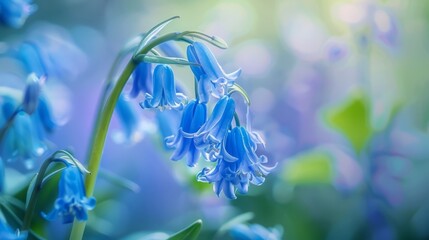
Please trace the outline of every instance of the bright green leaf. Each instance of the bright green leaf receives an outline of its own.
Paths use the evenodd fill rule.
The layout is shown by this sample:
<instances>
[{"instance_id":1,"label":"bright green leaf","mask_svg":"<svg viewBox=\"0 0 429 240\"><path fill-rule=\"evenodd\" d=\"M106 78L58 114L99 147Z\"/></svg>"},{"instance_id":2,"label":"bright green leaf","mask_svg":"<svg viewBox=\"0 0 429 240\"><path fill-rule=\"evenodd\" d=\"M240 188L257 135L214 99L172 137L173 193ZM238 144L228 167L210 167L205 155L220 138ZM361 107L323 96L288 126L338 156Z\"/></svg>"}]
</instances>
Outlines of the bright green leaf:
<instances>
[{"instance_id":1,"label":"bright green leaf","mask_svg":"<svg viewBox=\"0 0 429 240\"><path fill-rule=\"evenodd\" d=\"M370 122L370 113L367 100L364 95L357 95L341 106L331 112L328 117L328 122L336 129L346 136L356 151L359 152L364 148L368 140L372 134L372 128Z\"/></svg>"},{"instance_id":2,"label":"bright green leaf","mask_svg":"<svg viewBox=\"0 0 429 240\"><path fill-rule=\"evenodd\" d=\"M202 220L198 220L196 221L186 228L169 237L168 240L190 240L197 239L198 236L200 232L202 225Z\"/></svg>"},{"instance_id":3,"label":"bright green leaf","mask_svg":"<svg viewBox=\"0 0 429 240\"><path fill-rule=\"evenodd\" d=\"M312 183L331 183L333 176L333 169L331 157L327 153L320 151L313 151L301 154L294 158L289 160L285 167L283 176L287 182L295 184Z\"/></svg>"}]
</instances>

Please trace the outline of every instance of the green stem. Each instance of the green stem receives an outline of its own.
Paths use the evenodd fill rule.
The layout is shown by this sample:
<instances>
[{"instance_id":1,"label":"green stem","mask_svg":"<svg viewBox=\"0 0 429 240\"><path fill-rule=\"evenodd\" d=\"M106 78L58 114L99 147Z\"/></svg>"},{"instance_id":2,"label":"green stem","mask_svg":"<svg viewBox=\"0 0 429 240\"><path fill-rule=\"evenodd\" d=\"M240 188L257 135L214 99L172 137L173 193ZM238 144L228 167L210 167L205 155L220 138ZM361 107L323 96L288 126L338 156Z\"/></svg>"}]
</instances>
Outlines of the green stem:
<instances>
[{"instance_id":1,"label":"green stem","mask_svg":"<svg viewBox=\"0 0 429 240\"><path fill-rule=\"evenodd\" d=\"M134 59L131 59L128 63L116 82L108 97L105 99L106 103L98 105L102 110L97 118L95 129L90 146L88 161L88 169L91 173L85 180L86 195L89 197L93 195L96 181L99 170L103 150L110 122L118 99L125 85L136 66ZM164 42L172 40L179 40L179 33L170 33L157 38L150 42L135 55L146 54L153 48ZM82 222L74 221L70 237L71 240L75 240L82 239L86 225L86 222Z\"/></svg>"},{"instance_id":2,"label":"green stem","mask_svg":"<svg viewBox=\"0 0 429 240\"><path fill-rule=\"evenodd\" d=\"M235 125L238 127L240 126L240 122L239 117L237 113L238 112L234 112Z\"/></svg>"},{"instance_id":3,"label":"green stem","mask_svg":"<svg viewBox=\"0 0 429 240\"><path fill-rule=\"evenodd\" d=\"M21 110L22 108L20 105L13 113L9 118L2 128L0 130L0 142L2 141L7 131L12 125L15 118Z\"/></svg>"},{"instance_id":4,"label":"green stem","mask_svg":"<svg viewBox=\"0 0 429 240\"><path fill-rule=\"evenodd\" d=\"M55 159L55 156L59 153L58 151L53 154L45 161L44 162L40 168L39 173L38 171L37 176L33 191L32 191L29 202L25 212L24 220L22 226L22 231L24 231L29 230L31 222L32 217L36 206L38 195L40 192L43 180L46 172L49 166Z\"/></svg>"}]
</instances>

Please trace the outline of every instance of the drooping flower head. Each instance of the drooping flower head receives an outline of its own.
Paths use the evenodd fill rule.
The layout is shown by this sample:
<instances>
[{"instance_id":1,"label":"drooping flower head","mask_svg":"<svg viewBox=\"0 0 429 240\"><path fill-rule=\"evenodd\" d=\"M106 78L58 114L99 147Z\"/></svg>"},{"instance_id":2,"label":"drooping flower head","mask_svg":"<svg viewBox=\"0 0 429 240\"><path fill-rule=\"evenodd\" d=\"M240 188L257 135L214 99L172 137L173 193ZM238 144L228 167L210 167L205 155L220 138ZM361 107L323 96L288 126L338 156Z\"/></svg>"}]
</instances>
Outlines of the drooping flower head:
<instances>
[{"instance_id":1,"label":"drooping flower head","mask_svg":"<svg viewBox=\"0 0 429 240\"><path fill-rule=\"evenodd\" d=\"M212 113L208 119L195 134L195 144L198 148L203 150L206 155L205 157L210 160L215 151L218 149L221 142L224 138L226 134L234 115L235 111L235 103L233 99L227 96L225 96L216 103Z\"/></svg>"},{"instance_id":2,"label":"drooping flower head","mask_svg":"<svg viewBox=\"0 0 429 240\"><path fill-rule=\"evenodd\" d=\"M203 44L199 42L195 42L187 47L187 56L189 61L197 63L200 65L190 65L192 71L195 77L198 82L198 88L200 96L200 101L205 102L209 100L210 95L219 98L223 96L227 93L227 88L233 85L235 80L238 78L241 73L241 69L231 73L225 73L224 71L211 51Z\"/></svg>"},{"instance_id":3,"label":"drooping flower head","mask_svg":"<svg viewBox=\"0 0 429 240\"><path fill-rule=\"evenodd\" d=\"M31 115L37 108L39 100L39 98L41 90L41 86L44 80L44 78L39 79L36 75L37 74L31 73L27 79L27 86L24 93L23 104L23 110L27 113Z\"/></svg>"},{"instance_id":4,"label":"drooping flower head","mask_svg":"<svg viewBox=\"0 0 429 240\"><path fill-rule=\"evenodd\" d=\"M183 108L184 103L183 103L186 99L185 95L181 93L177 93L174 79L174 75L172 69L167 65L163 64L161 65L157 65L154 71L153 84L153 94L146 94L145 101L140 104L142 108L157 108L161 110L168 109L177 109L179 110Z\"/></svg>"},{"instance_id":5,"label":"drooping flower head","mask_svg":"<svg viewBox=\"0 0 429 240\"><path fill-rule=\"evenodd\" d=\"M117 131L113 133L113 139L118 143L129 143L133 144L141 140L144 136L146 132L151 132L155 127L153 123L148 121L138 114L139 113L135 110L132 102L128 100L124 94L121 94L116 104L115 110L116 116L118 116L119 121L122 126L122 131Z\"/></svg>"},{"instance_id":6,"label":"drooping flower head","mask_svg":"<svg viewBox=\"0 0 429 240\"><path fill-rule=\"evenodd\" d=\"M29 73L33 73L38 77L44 76L48 74L45 64L43 60L41 50L35 43L29 41L21 44L18 48L15 53L15 57L20 60L25 70Z\"/></svg>"},{"instance_id":7,"label":"drooping flower head","mask_svg":"<svg viewBox=\"0 0 429 240\"><path fill-rule=\"evenodd\" d=\"M189 103L188 103L183 112L181 121L180 126L176 134L172 136L166 138L166 142L167 146L176 148L171 158L173 160L178 160L182 159L187 154L187 165L191 167L195 166L201 154L199 150L196 147L194 141L194 136L195 134L205 122L207 118L207 107L205 103L199 103L195 100L193 100Z\"/></svg>"},{"instance_id":8,"label":"drooping flower head","mask_svg":"<svg viewBox=\"0 0 429 240\"><path fill-rule=\"evenodd\" d=\"M84 187L82 174L78 168L74 165L70 165L70 166L63 170L59 183L59 190L58 196L55 202L54 209L50 213L46 214L42 212L42 216L46 219L51 221L55 219L61 215L63 223L72 223L75 217L79 221L86 221L88 218L87 211L92 210L95 206L96 201L94 197L87 198L85 195L85 191Z\"/></svg>"},{"instance_id":9,"label":"drooping flower head","mask_svg":"<svg viewBox=\"0 0 429 240\"><path fill-rule=\"evenodd\" d=\"M137 66L132 75L132 88L129 95L133 98L137 97L140 93L147 94L145 93L152 94L152 83L153 79L152 70L152 63L140 62Z\"/></svg>"},{"instance_id":10,"label":"drooping flower head","mask_svg":"<svg viewBox=\"0 0 429 240\"><path fill-rule=\"evenodd\" d=\"M13 57L22 63L23 67L27 74L35 72L38 77L45 76L50 82L52 78L71 79L81 72L87 64L87 57L83 51L74 44L72 39L69 35L69 32L61 27L50 24L38 24L36 27L32 28L25 41L19 44L16 48L11 51Z\"/></svg>"},{"instance_id":11,"label":"drooping flower head","mask_svg":"<svg viewBox=\"0 0 429 240\"><path fill-rule=\"evenodd\" d=\"M266 228L258 224L252 224L248 225L242 224L238 224L230 229L230 236L235 240L278 240L282 239L282 236L283 232L281 228L282 227Z\"/></svg>"},{"instance_id":12,"label":"drooping flower head","mask_svg":"<svg viewBox=\"0 0 429 240\"><path fill-rule=\"evenodd\" d=\"M33 165L31 164L34 159L42 155L46 149L46 145L43 138L39 133L38 125L36 124L34 115L31 116L23 111L19 111L19 106L17 101L13 98L9 96L0 96L0 105L1 109L0 122L0 129L5 132L0 141L0 158L8 162L23 161L29 169Z\"/></svg>"},{"instance_id":13,"label":"drooping flower head","mask_svg":"<svg viewBox=\"0 0 429 240\"><path fill-rule=\"evenodd\" d=\"M28 17L37 10L37 5L32 4L32 0L0 0L0 22L10 27L15 28L20 28L25 22Z\"/></svg>"},{"instance_id":14,"label":"drooping flower head","mask_svg":"<svg viewBox=\"0 0 429 240\"><path fill-rule=\"evenodd\" d=\"M243 194L247 193L249 184L260 185L265 181L265 176L271 172L276 166L267 166L268 161L265 155L258 156L256 153L257 143L252 138L244 127L238 126L229 131L225 138L224 138L220 152L216 156L217 164L215 168L213 169L204 168L198 175L197 179L202 182L214 183L213 187L215 192L219 196L222 190L227 198L234 199L236 198L235 191L236 189Z\"/></svg>"}]
</instances>

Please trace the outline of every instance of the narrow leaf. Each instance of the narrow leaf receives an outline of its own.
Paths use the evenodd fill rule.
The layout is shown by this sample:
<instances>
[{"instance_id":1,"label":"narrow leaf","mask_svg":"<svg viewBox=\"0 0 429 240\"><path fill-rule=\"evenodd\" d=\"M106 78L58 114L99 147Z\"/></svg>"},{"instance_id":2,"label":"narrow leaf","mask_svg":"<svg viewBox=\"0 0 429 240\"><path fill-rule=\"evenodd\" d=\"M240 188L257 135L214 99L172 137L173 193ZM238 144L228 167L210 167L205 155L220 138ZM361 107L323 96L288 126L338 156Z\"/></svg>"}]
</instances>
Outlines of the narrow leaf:
<instances>
[{"instance_id":1,"label":"narrow leaf","mask_svg":"<svg viewBox=\"0 0 429 240\"><path fill-rule=\"evenodd\" d=\"M105 170L101 170L99 173L101 177L103 177L112 183L136 193L140 191L140 189L139 185L134 182L116 174L109 172Z\"/></svg>"},{"instance_id":2,"label":"narrow leaf","mask_svg":"<svg viewBox=\"0 0 429 240\"><path fill-rule=\"evenodd\" d=\"M190 240L197 239L198 236L200 232L202 225L202 220L199 219L186 228L169 237L168 240Z\"/></svg>"},{"instance_id":3,"label":"narrow leaf","mask_svg":"<svg viewBox=\"0 0 429 240\"><path fill-rule=\"evenodd\" d=\"M26 196L26 200L25 207L27 209L31 195L34 190L35 185L38 174L39 173L36 173L31 180L27 190Z\"/></svg>"},{"instance_id":4,"label":"narrow leaf","mask_svg":"<svg viewBox=\"0 0 429 240\"><path fill-rule=\"evenodd\" d=\"M227 231L233 227L239 224L244 223L254 218L254 214L251 212L246 212L248 213L244 213L233 218L222 225L219 229L217 235L221 235L223 233Z\"/></svg>"},{"instance_id":5,"label":"narrow leaf","mask_svg":"<svg viewBox=\"0 0 429 240\"><path fill-rule=\"evenodd\" d=\"M134 54L133 56L135 57L147 44L149 42L154 39L159 32L167 25L173 20L179 18L179 16L174 16L158 24L148 31L145 36L141 40L137 50Z\"/></svg>"},{"instance_id":6,"label":"narrow leaf","mask_svg":"<svg viewBox=\"0 0 429 240\"><path fill-rule=\"evenodd\" d=\"M61 168L56 170L52 172L43 178L41 185L42 186L51 178L58 173L64 170L67 167L63 167Z\"/></svg>"},{"instance_id":7,"label":"narrow leaf","mask_svg":"<svg viewBox=\"0 0 429 240\"><path fill-rule=\"evenodd\" d=\"M197 38L207 42L219 48L223 49L227 49L228 47L227 43L222 38L215 36L211 36L201 32L195 31L187 31L182 33L183 37L186 37Z\"/></svg>"},{"instance_id":8,"label":"narrow leaf","mask_svg":"<svg viewBox=\"0 0 429 240\"><path fill-rule=\"evenodd\" d=\"M167 57L161 56L157 56L142 54L138 55L134 58L134 59L139 62L143 61L146 62L151 63L168 64L187 65L198 65L198 63L196 63L190 62L183 58Z\"/></svg>"}]
</instances>

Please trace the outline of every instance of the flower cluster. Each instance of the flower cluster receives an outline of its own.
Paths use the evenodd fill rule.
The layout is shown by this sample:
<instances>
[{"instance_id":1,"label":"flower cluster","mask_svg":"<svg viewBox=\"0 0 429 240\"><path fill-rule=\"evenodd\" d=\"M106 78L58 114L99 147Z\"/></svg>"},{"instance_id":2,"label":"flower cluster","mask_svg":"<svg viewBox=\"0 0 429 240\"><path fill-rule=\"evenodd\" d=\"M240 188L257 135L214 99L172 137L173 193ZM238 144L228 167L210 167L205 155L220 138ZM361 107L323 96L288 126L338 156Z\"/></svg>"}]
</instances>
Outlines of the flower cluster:
<instances>
[{"instance_id":1,"label":"flower cluster","mask_svg":"<svg viewBox=\"0 0 429 240\"><path fill-rule=\"evenodd\" d=\"M10 162L18 160L22 160L28 168L31 168L33 159L40 156L46 151L45 132L50 132L55 128L56 124L54 119L53 119L50 106L45 97L40 94L40 85L43 79L32 74L28 76L27 86L23 94L12 89L5 87L5 91L0 93L0 106L2 113L0 116L0 159Z\"/></svg>"},{"instance_id":2,"label":"flower cluster","mask_svg":"<svg viewBox=\"0 0 429 240\"><path fill-rule=\"evenodd\" d=\"M171 157L172 160L180 160L186 156L188 166L192 167L196 166L201 156L208 161L217 163L213 169L205 168L198 174L197 179L202 182L213 183L215 193L219 196L222 191L227 198L236 199L235 191L245 194L248 190L249 183L259 185L263 183L266 175L270 173L275 166L268 166L268 161L266 157L257 155L257 146L263 144L259 137L249 129L241 126L235 107L235 101L231 96L232 90L241 73L240 69L231 73L225 73L210 49L201 42L195 41L187 47L187 57L194 75L196 87L195 99L186 102L188 97L178 91L176 85L172 68L165 64L156 65L152 76L150 63L140 63L134 73L132 96L136 96L140 90L146 92L144 101L140 104L143 109L153 108L161 110L170 109L183 110L179 127L175 133L165 139L167 146L175 149ZM152 83L153 89L149 92L147 85ZM215 103L210 115L209 110L212 102ZM235 125L232 123L235 117Z\"/></svg>"}]
</instances>

